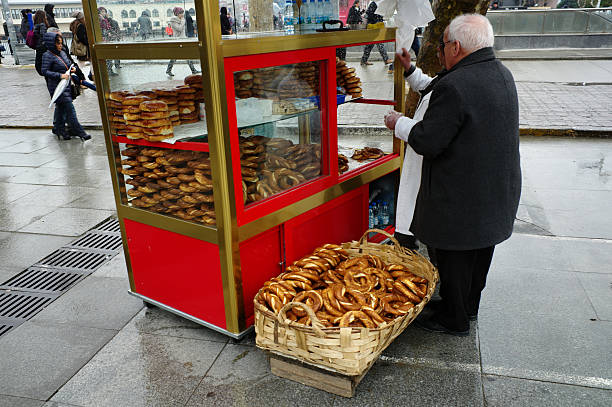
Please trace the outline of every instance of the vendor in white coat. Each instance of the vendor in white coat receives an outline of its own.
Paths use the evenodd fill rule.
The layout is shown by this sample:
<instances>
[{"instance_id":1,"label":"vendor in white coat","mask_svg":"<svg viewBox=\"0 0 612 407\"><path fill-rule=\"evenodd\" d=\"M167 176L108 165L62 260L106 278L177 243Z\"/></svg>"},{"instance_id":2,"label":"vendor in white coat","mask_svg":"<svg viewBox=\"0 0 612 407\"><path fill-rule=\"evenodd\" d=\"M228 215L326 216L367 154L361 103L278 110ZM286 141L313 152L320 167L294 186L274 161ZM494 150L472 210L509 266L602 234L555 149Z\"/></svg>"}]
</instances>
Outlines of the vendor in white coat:
<instances>
[{"instance_id":1,"label":"vendor in white coat","mask_svg":"<svg viewBox=\"0 0 612 407\"><path fill-rule=\"evenodd\" d=\"M418 246L415 237L410 230L421 180L421 173L423 157L416 153L406 142L405 149L405 156L401 174L400 184L398 194L396 214L396 237L401 244L408 249L417 250ZM398 53L398 57L405 70L404 76L407 80L411 90L419 92L421 96L416 110L412 119L405 117L400 113L391 110L385 117L385 125L390 129L395 131L395 137L407 142L412 127L423 118L428 107L432 89L437 81L445 74L445 70L441 71L436 77L432 78L423 73L421 69L411 64L410 53L402 47L402 55ZM442 66L444 66L443 46L438 48L438 57ZM433 261L434 253L429 253Z\"/></svg>"}]
</instances>

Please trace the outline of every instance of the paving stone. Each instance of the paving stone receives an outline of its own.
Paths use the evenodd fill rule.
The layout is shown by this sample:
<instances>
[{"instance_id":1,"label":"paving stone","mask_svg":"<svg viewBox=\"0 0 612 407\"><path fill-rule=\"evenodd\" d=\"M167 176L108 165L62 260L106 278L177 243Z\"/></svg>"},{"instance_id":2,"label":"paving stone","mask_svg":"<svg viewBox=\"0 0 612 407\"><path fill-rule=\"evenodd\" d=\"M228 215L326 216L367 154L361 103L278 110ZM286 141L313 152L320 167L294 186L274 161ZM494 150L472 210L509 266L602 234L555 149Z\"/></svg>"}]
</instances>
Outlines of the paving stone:
<instances>
[{"instance_id":1,"label":"paving stone","mask_svg":"<svg viewBox=\"0 0 612 407\"><path fill-rule=\"evenodd\" d=\"M22 268L14 267L8 267L0 266L0 285L13 277L18 274L24 270Z\"/></svg>"},{"instance_id":2,"label":"paving stone","mask_svg":"<svg viewBox=\"0 0 612 407\"><path fill-rule=\"evenodd\" d=\"M70 237L43 235L24 233L0 233L0 257L2 260L2 267L19 268L23 270L42 259L55 250L68 243L74 239Z\"/></svg>"},{"instance_id":3,"label":"paving stone","mask_svg":"<svg viewBox=\"0 0 612 407\"><path fill-rule=\"evenodd\" d=\"M98 170L88 169L83 169L77 172L66 169L56 169L56 172L61 175L53 180L52 185L75 185L87 187L98 187L103 186L112 188L112 183L109 170L107 168Z\"/></svg>"},{"instance_id":4,"label":"paving stone","mask_svg":"<svg viewBox=\"0 0 612 407\"><path fill-rule=\"evenodd\" d=\"M98 155L82 155L80 156L66 156L58 158L43 165L43 168L68 168L72 170L81 169L99 169L108 168L108 159L106 156Z\"/></svg>"},{"instance_id":5,"label":"paving stone","mask_svg":"<svg viewBox=\"0 0 612 407\"><path fill-rule=\"evenodd\" d=\"M7 231L16 231L39 219L45 215L58 208L55 206L47 206L37 205L38 201L30 205L9 205L4 209L0 209L0 230Z\"/></svg>"},{"instance_id":6,"label":"paving stone","mask_svg":"<svg viewBox=\"0 0 612 407\"><path fill-rule=\"evenodd\" d=\"M209 341L221 343L228 343L228 337L218 332L203 326L165 310L155 307L142 309L130 322L125 328L127 330L133 330L141 333L145 333Z\"/></svg>"},{"instance_id":7,"label":"paving stone","mask_svg":"<svg viewBox=\"0 0 612 407\"><path fill-rule=\"evenodd\" d=\"M53 181L59 177L58 171L56 169L40 168L31 168L24 171L9 179L8 182L15 183L37 184L48 185L52 185L56 184Z\"/></svg>"},{"instance_id":8,"label":"paving stone","mask_svg":"<svg viewBox=\"0 0 612 407\"><path fill-rule=\"evenodd\" d=\"M115 211L116 207L113 190L110 188L105 187L97 189L93 192L88 192L81 197L65 205L67 207L101 209Z\"/></svg>"},{"instance_id":9,"label":"paving stone","mask_svg":"<svg viewBox=\"0 0 612 407\"><path fill-rule=\"evenodd\" d=\"M129 285L126 281L113 278L106 278L90 276L78 283L33 318L32 321L44 323L63 324L104 329L121 330L143 306L143 302L128 294Z\"/></svg>"},{"instance_id":10,"label":"paving stone","mask_svg":"<svg viewBox=\"0 0 612 407\"><path fill-rule=\"evenodd\" d=\"M578 277L588 296L598 319L612 322L612 273L605 274L585 273L580 273Z\"/></svg>"},{"instance_id":11,"label":"paving stone","mask_svg":"<svg viewBox=\"0 0 612 407\"><path fill-rule=\"evenodd\" d=\"M2 354L0 361L0 394L8 394L22 397L46 400L74 374L115 335L116 331L66 325L47 325L28 321L0 338L0 347Z\"/></svg>"},{"instance_id":12,"label":"paving stone","mask_svg":"<svg viewBox=\"0 0 612 407\"><path fill-rule=\"evenodd\" d=\"M441 361L453 363L480 364L478 344L477 328L475 323L471 323L470 336L466 337L460 337L430 332L424 330L412 324L401 334L383 351L382 355L389 358L411 360L422 360Z\"/></svg>"},{"instance_id":13,"label":"paving stone","mask_svg":"<svg viewBox=\"0 0 612 407\"><path fill-rule=\"evenodd\" d=\"M48 186L40 187L36 190L28 195L22 196L19 200L15 201L15 205L26 205L38 202L47 205L61 206L71 202L79 198L89 192L94 192L95 189L78 186L60 186L50 185Z\"/></svg>"},{"instance_id":14,"label":"paving stone","mask_svg":"<svg viewBox=\"0 0 612 407\"><path fill-rule=\"evenodd\" d=\"M68 236L79 236L98 223L114 214L114 211L109 211L93 209L71 208L59 208L38 220L19 230L23 232L40 233Z\"/></svg>"},{"instance_id":15,"label":"paving stone","mask_svg":"<svg viewBox=\"0 0 612 407\"><path fill-rule=\"evenodd\" d=\"M551 270L544 272L537 269L499 268L493 267L488 274L487 285L483 293L481 301L481 310L499 311L509 316L513 314L518 315L528 314L534 316L564 315L568 318L587 320L596 316L589 297L580 283L577 273L566 271L557 271Z\"/></svg>"},{"instance_id":16,"label":"paving stone","mask_svg":"<svg viewBox=\"0 0 612 407\"><path fill-rule=\"evenodd\" d=\"M40 407L44 405L44 401L27 398L17 397L6 395L0 395L0 407Z\"/></svg>"},{"instance_id":17,"label":"paving stone","mask_svg":"<svg viewBox=\"0 0 612 407\"><path fill-rule=\"evenodd\" d=\"M56 156L45 154L34 154L36 153L28 154L14 153L4 152L0 152L0 163L6 166L37 167L50 162L57 158Z\"/></svg>"},{"instance_id":18,"label":"paving stone","mask_svg":"<svg viewBox=\"0 0 612 407\"><path fill-rule=\"evenodd\" d=\"M509 311L483 308L480 312L478 321L483 372L536 380L545 380L580 385L598 383L605 383L612 389L612 371L609 366L610 354L609 338L612 337L612 323L603 321L591 321L587 318L576 319L567 316L560 312L546 316L539 314L526 313L516 314ZM540 295L546 296L546 291Z\"/></svg>"},{"instance_id":19,"label":"paving stone","mask_svg":"<svg viewBox=\"0 0 612 407\"><path fill-rule=\"evenodd\" d=\"M120 253L114 257L110 260L93 273L94 276L99 277L111 278L115 278L128 281L128 274L124 251L121 249Z\"/></svg>"},{"instance_id":20,"label":"paving stone","mask_svg":"<svg viewBox=\"0 0 612 407\"><path fill-rule=\"evenodd\" d=\"M477 366L460 369L442 366L434 367L415 364L387 363L379 361L375 363L356 390L355 396L349 400L339 397L334 401L334 406L352 405L357 406L408 406L459 405L482 406L483 402L482 387L480 373Z\"/></svg>"},{"instance_id":21,"label":"paving stone","mask_svg":"<svg viewBox=\"0 0 612 407\"><path fill-rule=\"evenodd\" d=\"M571 255L564 243L553 237L538 236L519 234L513 234L511 238L496 246L491 267L494 269L500 267L523 268L541 270L572 270L570 259Z\"/></svg>"},{"instance_id":22,"label":"paving stone","mask_svg":"<svg viewBox=\"0 0 612 407\"><path fill-rule=\"evenodd\" d=\"M499 406L510 407L529 406L534 407L543 406L594 406L609 406L612 399L612 391L608 390L538 381L527 380L496 376L484 375L483 384L487 406Z\"/></svg>"},{"instance_id":23,"label":"paving stone","mask_svg":"<svg viewBox=\"0 0 612 407\"><path fill-rule=\"evenodd\" d=\"M73 377L52 397L51 401L88 406L148 406L183 406L187 401L223 347L223 343L159 335L144 334L133 330L123 330L82 369Z\"/></svg>"},{"instance_id":24,"label":"paving stone","mask_svg":"<svg viewBox=\"0 0 612 407\"><path fill-rule=\"evenodd\" d=\"M16 201L20 198L29 194L41 188L41 185L19 184L15 184L3 182L0 182L0 207L4 208L9 204Z\"/></svg>"},{"instance_id":25,"label":"paving stone","mask_svg":"<svg viewBox=\"0 0 612 407\"><path fill-rule=\"evenodd\" d=\"M27 170L27 168L22 167L0 166L0 181L4 182L8 180L10 178L22 172ZM1 166L4 163L0 163Z\"/></svg>"},{"instance_id":26,"label":"paving stone","mask_svg":"<svg viewBox=\"0 0 612 407\"><path fill-rule=\"evenodd\" d=\"M28 141L23 141L12 145L7 147L2 147L2 152L6 152L23 153L27 154L28 153L36 152L48 146L50 140L43 141L41 140L30 140Z\"/></svg>"},{"instance_id":27,"label":"paving stone","mask_svg":"<svg viewBox=\"0 0 612 407\"><path fill-rule=\"evenodd\" d=\"M265 355L261 350L249 346L237 345L227 345L223 350L188 402L186 406L219 406L238 405L269 406L273 405L284 406L304 405L319 406L330 406L337 397L323 391L272 375Z\"/></svg>"}]
</instances>

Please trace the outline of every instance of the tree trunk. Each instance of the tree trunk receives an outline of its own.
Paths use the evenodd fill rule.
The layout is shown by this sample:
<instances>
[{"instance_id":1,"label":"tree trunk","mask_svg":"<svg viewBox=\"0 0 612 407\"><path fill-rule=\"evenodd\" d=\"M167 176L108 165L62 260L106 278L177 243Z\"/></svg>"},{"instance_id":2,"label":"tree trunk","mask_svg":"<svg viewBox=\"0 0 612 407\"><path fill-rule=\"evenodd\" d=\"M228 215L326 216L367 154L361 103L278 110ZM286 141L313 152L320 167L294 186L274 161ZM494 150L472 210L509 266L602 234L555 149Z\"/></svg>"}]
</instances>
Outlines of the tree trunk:
<instances>
[{"instance_id":1,"label":"tree trunk","mask_svg":"<svg viewBox=\"0 0 612 407\"><path fill-rule=\"evenodd\" d=\"M432 4L432 9L436 18L428 24L423 35L423 39L416 64L423 72L432 77L442 69L437 57L437 53L439 41L450 22L453 18L461 14L472 13L478 13L485 15L489 6L490 0L434 0ZM419 98L419 93L412 90L407 94L406 107L406 115L413 118Z\"/></svg>"}]
</instances>

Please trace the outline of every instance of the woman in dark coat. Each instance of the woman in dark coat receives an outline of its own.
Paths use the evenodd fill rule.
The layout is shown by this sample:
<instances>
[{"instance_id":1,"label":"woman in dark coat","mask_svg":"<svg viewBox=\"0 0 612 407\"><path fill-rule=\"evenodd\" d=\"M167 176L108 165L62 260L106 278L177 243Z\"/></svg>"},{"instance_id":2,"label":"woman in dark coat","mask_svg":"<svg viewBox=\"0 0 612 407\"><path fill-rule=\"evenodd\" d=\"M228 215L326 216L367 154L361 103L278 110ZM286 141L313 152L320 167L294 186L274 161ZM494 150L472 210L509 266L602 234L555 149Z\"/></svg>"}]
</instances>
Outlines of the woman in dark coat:
<instances>
[{"instance_id":1,"label":"woman in dark coat","mask_svg":"<svg viewBox=\"0 0 612 407\"><path fill-rule=\"evenodd\" d=\"M221 27L221 31L222 35L228 35L232 34L232 29L230 21L228 17L228 12L226 7L221 7L220 12Z\"/></svg>"},{"instance_id":2,"label":"woman in dark coat","mask_svg":"<svg viewBox=\"0 0 612 407\"><path fill-rule=\"evenodd\" d=\"M51 4L46 4L44 7L44 11L45 11L48 24L48 27L54 27L59 28L55 20L55 16L53 10L55 5Z\"/></svg>"},{"instance_id":3,"label":"woman in dark coat","mask_svg":"<svg viewBox=\"0 0 612 407\"><path fill-rule=\"evenodd\" d=\"M44 35L44 42L48 50L44 54L42 60L42 72L47 80L47 87L52 97L58 85L62 79L70 79L70 75L66 73L71 64L69 57L63 49L63 38L59 33L53 32L49 32ZM83 140L87 140L91 138L83 129L77 118L73 103L70 86L67 85L55 102L58 112L56 116L58 119L56 124L57 128L57 136L66 140L71 138L66 129L65 123L68 123L73 132ZM73 68L73 72L77 70Z\"/></svg>"},{"instance_id":4,"label":"woman in dark coat","mask_svg":"<svg viewBox=\"0 0 612 407\"><path fill-rule=\"evenodd\" d=\"M45 12L42 10L37 10L34 16L34 27L33 29L36 40L35 68L41 77L43 75L41 70L42 60L42 55L46 52L46 48L43 42L43 38L49 26Z\"/></svg>"},{"instance_id":5,"label":"woman in dark coat","mask_svg":"<svg viewBox=\"0 0 612 407\"><path fill-rule=\"evenodd\" d=\"M375 13L378 7L375 2L371 2L366 12L367 24L375 24L383 21L382 16ZM375 44L369 44L364 47L364 52L361 59L361 66L372 65L372 63L368 61L371 52ZM378 42L376 45L379 52L385 64L389 64L393 62L391 59L389 59L383 44Z\"/></svg>"}]
</instances>

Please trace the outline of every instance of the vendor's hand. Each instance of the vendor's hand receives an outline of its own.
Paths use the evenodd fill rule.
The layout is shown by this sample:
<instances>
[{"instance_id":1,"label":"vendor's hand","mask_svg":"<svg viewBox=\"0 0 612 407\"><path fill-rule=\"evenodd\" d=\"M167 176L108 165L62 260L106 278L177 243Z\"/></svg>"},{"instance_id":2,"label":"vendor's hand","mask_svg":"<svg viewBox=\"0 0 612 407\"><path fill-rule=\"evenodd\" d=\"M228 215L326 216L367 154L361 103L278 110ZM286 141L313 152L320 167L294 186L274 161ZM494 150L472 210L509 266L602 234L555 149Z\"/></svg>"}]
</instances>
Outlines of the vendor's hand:
<instances>
[{"instance_id":1,"label":"vendor's hand","mask_svg":"<svg viewBox=\"0 0 612 407\"><path fill-rule=\"evenodd\" d=\"M71 70L72 73L75 73L76 71L76 67L72 67Z\"/></svg>"},{"instance_id":2,"label":"vendor's hand","mask_svg":"<svg viewBox=\"0 0 612 407\"><path fill-rule=\"evenodd\" d=\"M65 73L63 74L61 74L61 78L64 79L69 79L69 75Z\"/></svg>"},{"instance_id":3,"label":"vendor's hand","mask_svg":"<svg viewBox=\"0 0 612 407\"><path fill-rule=\"evenodd\" d=\"M394 111L389 111L385 116L384 118L385 126L391 130L394 130L397 122L399 118L403 116L401 113Z\"/></svg>"},{"instance_id":4,"label":"vendor's hand","mask_svg":"<svg viewBox=\"0 0 612 407\"><path fill-rule=\"evenodd\" d=\"M410 53L406 48L402 48L402 52L397 54L398 57L406 72L410 69L411 65L411 60Z\"/></svg>"}]
</instances>

